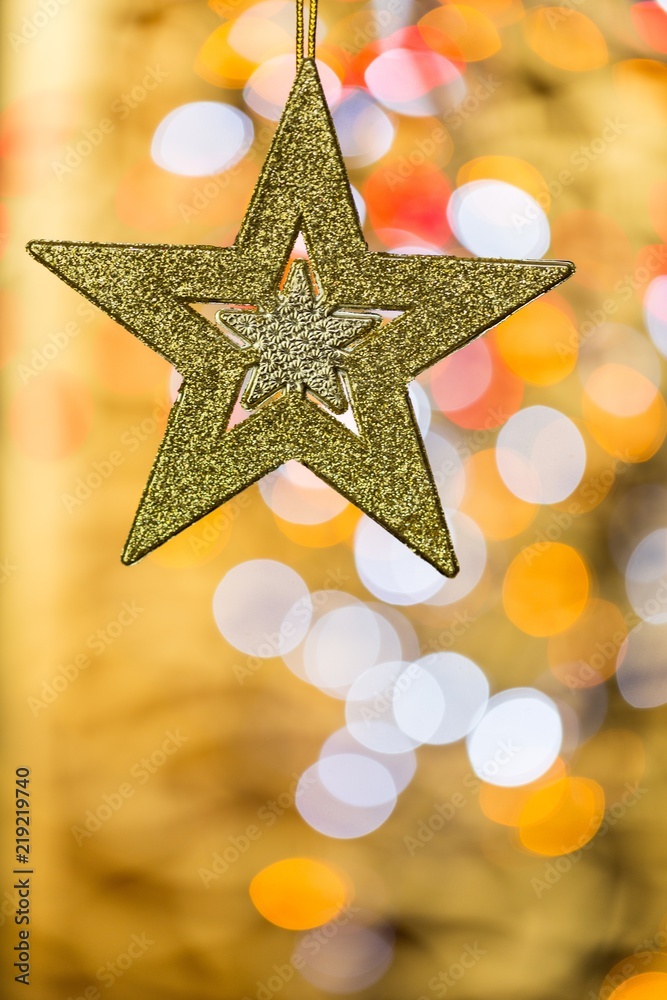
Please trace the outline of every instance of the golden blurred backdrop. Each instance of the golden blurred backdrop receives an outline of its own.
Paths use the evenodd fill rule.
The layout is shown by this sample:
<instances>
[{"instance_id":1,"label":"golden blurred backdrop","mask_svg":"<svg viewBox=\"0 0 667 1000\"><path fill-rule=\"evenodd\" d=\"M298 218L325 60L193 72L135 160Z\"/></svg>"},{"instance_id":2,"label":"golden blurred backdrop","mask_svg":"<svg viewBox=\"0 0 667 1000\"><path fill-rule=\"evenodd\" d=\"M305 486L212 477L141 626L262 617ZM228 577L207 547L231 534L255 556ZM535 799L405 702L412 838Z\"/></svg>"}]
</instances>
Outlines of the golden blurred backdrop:
<instances>
[{"instance_id":1,"label":"golden blurred backdrop","mask_svg":"<svg viewBox=\"0 0 667 1000\"><path fill-rule=\"evenodd\" d=\"M565 0L562 6L512 0L321 0L318 53L322 77L371 249L574 260L576 276L420 378L412 397L462 564L460 577L445 582L298 465L280 470L130 569L118 559L179 383L168 365L24 253L28 239L229 244L235 237L294 74L294 4L281 0L2 0L2 198L3 530L0 564L3 656L2 996L25 996L16 959L20 930L29 926L30 990L42 1000L243 1000L315 1000L344 994L366 1000L653 1000L667 996L667 732L667 492L664 481L667 410L661 391L667 351L667 5L661 0ZM19 924L15 809L30 795L30 925ZM408 697L400 678L422 656ZM20 768L30 768L29 787L15 785Z\"/></svg>"}]
</instances>

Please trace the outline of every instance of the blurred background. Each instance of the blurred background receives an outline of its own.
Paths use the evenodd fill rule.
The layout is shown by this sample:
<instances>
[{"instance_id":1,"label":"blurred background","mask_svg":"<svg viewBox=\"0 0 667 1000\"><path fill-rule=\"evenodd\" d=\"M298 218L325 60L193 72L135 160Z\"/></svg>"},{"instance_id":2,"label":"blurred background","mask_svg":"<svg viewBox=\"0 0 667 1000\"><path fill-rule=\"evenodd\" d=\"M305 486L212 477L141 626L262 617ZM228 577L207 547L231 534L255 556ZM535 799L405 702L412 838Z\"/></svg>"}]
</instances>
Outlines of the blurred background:
<instances>
[{"instance_id":1,"label":"blurred background","mask_svg":"<svg viewBox=\"0 0 667 1000\"><path fill-rule=\"evenodd\" d=\"M650 1000L667 997L667 732L667 490L664 483L667 410L661 391L667 352L667 5L661 0L567 0L563 7L508 0L321 0L318 28L318 65L371 249L515 258L565 257L578 265L575 277L421 377L411 394L463 569L447 582L299 465L286 466L128 570L118 560L179 382L168 365L26 255L28 239L229 244L234 240L294 75L294 4L285 0L3 0L1 152L3 451L1 582L4 641L2 943L5 996L22 995L14 970L14 770L30 767L33 995L42 1000L113 997L125 1000L313 1000L346 994L368 1000L572 1000Z\"/></svg>"}]
</instances>

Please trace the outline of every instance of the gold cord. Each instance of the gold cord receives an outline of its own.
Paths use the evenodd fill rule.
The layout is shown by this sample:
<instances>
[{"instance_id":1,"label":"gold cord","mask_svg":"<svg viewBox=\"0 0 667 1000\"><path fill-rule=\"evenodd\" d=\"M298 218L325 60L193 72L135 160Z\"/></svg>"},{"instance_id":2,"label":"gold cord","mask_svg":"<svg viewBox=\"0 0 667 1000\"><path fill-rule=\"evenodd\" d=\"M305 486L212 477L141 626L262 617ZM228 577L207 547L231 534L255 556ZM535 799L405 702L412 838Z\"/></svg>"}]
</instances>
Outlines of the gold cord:
<instances>
[{"instance_id":1,"label":"gold cord","mask_svg":"<svg viewBox=\"0 0 667 1000\"><path fill-rule=\"evenodd\" d=\"M307 59L315 59L316 37L316 27L318 0L308 0L309 4L308 32L307 51ZM296 0L297 17L296 26L296 50L297 64L300 64L304 58L304 4L305 0Z\"/></svg>"}]
</instances>

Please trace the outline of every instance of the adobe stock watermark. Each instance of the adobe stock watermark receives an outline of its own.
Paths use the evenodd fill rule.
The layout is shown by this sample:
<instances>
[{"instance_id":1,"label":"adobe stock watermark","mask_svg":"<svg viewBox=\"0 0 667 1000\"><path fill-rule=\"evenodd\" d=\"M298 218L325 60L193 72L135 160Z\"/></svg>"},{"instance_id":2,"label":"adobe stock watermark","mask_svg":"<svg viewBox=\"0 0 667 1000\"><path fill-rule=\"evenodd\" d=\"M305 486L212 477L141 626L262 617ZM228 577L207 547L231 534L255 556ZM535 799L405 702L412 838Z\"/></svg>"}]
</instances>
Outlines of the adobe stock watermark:
<instances>
[{"instance_id":1,"label":"adobe stock watermark","mask_svg":"<svg viewBox=\"0 0 667 1000\"><path fill-rule=\"evenodd\" d=\"M437 834L468 804L469 799L463 791L456 791L444 802L434 803L432 813L425 819L419 820L412 835L406 834L403 838L404 846L409 857L413 857L426 846L432 842ZM482 779L472 771L464 776L462 783L463 788L471 791L475 796L479 793L483 780L495 777L503 766L507 764L521 752L521 748L515 745L511 740L499 740L494 756L486 761L481 769L483 772Z\"/></svg>"},{"instance_id":2,"label":"adobe stock watermark","mask_svg":"<svg viewBox=\"0 0 667 1000\"><path fill-rule=\"evenodd\" d=\"M453 962L447 969L441 970L428 981L427 987L430 992L430 996L422 995L416 1000L431 1000L431 996L439 998L447 996L453 988L457 986L469 971L477 965L487 953L487 949L482 948L476 940L473 944L466 944L457 961Z\"/></svg>"},{"instance_id":3,"label":"adobe stock watermark","mask_svg":"<svg viewBox=\"0 0 667 1000\"><path fill-rule=\"evenodd\" d=\"M577 519L591 511L577 501L570 501L564 510L551 510L550 515L550 523L546 528L537 530L534 535L534 540L522 550L524 561L529 565L555 542L559 541ZM581 485L581 495L583 500L595 506L605 497L616 479L625 474L635 464L628 458L615 457L609 467L597 475L588 477Z\"/></svg>"},{"instance_id":4,"label":"adobe stock watermark","mask_svg":"<svg viewBox=\"0 0 667 1000\"><path fill-rule=\"evenodd\" d=\"M145 933L132 933L125 950L106 962L96 971L96 978L100 985L107 989L111 989L128 971L156 942ZM82 993L75 996L71 995L66 1000L101 1000L103 995L99 986L90 984Z\"/></svg>"},{"instance_id":5,"label":"adobe stock watermark","mask_svg":"<svg viewBox=\"0 0 667 1000\"><path fill-rule=\"evenodd\" d=\"M90 499L114 474L116 470L126 462L127 458L137 452L145 442L153 437L156 431L171 410L171 402L160 401L154 405L151 415L122 433L119 439L118 446L93 463L90 470L77 478L70 492L62 492L61 501L67 513L71 514L80 509L86 501Z\"/></svg>"},{"instance_id":6,"label":"adobe stock watermark","mask_svg":"<svg viewBox=\"0 0 667 1000\"><path fill-rule=\"evenodd\" d=\"M559 7L550 7L544 8L544 12L547 24L553 28L564 22L569 18L576 8L584 4L587 0L563 0Z\"/></svg>"},{"instance_id":7,"label":"adobe stock watermark","mask_svg":"<svg viewBox=\"0 0 667 1000\"><path fill-rule=\"evenodd\" d=\"M95 124L82 130L79 137L66 147L59 158L52 160L51 168L60 182L74 173L93 152L102 145L107 136L115 132L118 123L123 121L147 99L149 95L161 85L169 74L158 65L146 67L143 77L111 103L108 115L103 117Z\"/></svg>"},{"instance_id":8,"label":"adobe stock watermark","mask_svg":"<svg viewBox=\"0 0 667 1000\"><path fill-rule=\"evenodd\" d=\"M0 585L6 583L18 570L18 565L9 557L0 558Z\"/></svg>"},{"instance_id":9,"label":"adobe stock watermark","mask_svg":"<svg viewBox=\"0 0 667 1000\"><path fill-rule=\"evenodd\" d=\"M199 557L213 547L224 533L228 531L252 502L252 495L247 491L229 500L222 506L208 515L201 521L190 526L182 537L185 545L189 548L193 557Z\"/></svg>"},{"instance_id":10,"label":"adobe stock watermark","mask_svg":"<svg viewBox=\"0 0 667 1000\"><path fill-rule=\"evenodd\" d=\"M319 590L315 591L308 597L296 602L276 632L263 634L256 655L249 655L243 664L234 664L233 671L240 686L249 678L255 675L267 660L280 655L286 641L294 636L298 623L304 624L310 617L313 610L320 610L325 607L329 599L327 591L341 591L351 578L349 574L338 568L328 571Z\"/></svg>"},{"instance_id":11,"label":"adobe stock watermark","mask_svg":"<svg viewBox=\"0 0 667 1000\"><path fill-rule=\"evenodd\" d=\"M441 123L434 127L426 138L417 140L413 149L400 157L395 168L389 171L385 175L389 188L393 190L412 176L414 171L431 159L438 148L449 139L449 133L457 129L478 111L479 107L495 93L501 85L500 81L489 75L480 80L456 109L443 116Z\"/></svg>"},{"instance_id":12,"label":"adobe stock watermark","mask_svg":"<svg viewBox=\"0 0 667 1000\"><path fill-rule=\"evenodd\" d=\"M532 888L538 899L560 882L564 875L568 874L584 856L586 852L594 848L602 838L608 834L611 830L642 797L647 794L648 790L638 785L624 784L626 790L619 801L615 803L606 810L600 827L594 836L589 839L582 838L578 847L545 865L542 878L533 877L530 882Z\"/></svg>"},{"instance_id":13,"label":"adobe stock watermark","mask_svg":"<svg viewBox=\"0 0 667 1000\"><path fill-rule=\"evenodd\" d=\"M91 665L94 659L101 656L134 624L145 609L137 605L136 600L123 602L116 616L89 635L85 641L84 648L67 663L61 665L49 682L43 680L40 691L40 697L28 696L27 703L34 717L38 716L51 705L77 680L81 673Z\"/></svg>"},{"instance_id":14,"label":"adobe stock watermark","mask_svg":"<svg viewBox=\"0 0 667 1000\"><path fill-rule=\"evenodd\" d=\"M489 407L487 415L482 426L467 434L465 439L458 440L453 446L458 458L463 462L477 451L485 448L494 437L500 428L513 414L505 411L502 407ZM457 463L447 460L440 465L432 463L433 475L437 486L443 485L445 480L458 470Z\"/></svg>"},{"instance_id":15,"label":"adobe stock watermark","mask_svg":"<svg viewBox=\"0 0 667 1000\"><path fill-rule=\"evenodd\" d=\"M415 681L419 680L424 674L424 670L420 663L415 661L397 674L385 687L378 691L372 699L360 703L359 712L359 718L362 723L368 725L382 719L395 702L398 696L406 694L410 689Z\"/></svg>"},{"instance_id":16,"label":"adobe stock watermark","mask_svg":"<svg viewBox=\"0 0 667 1000\"><path fill-rule=\"evenodd\" d=\"M436 637L425 644L422 648L421 656L438 653L451 648L479 621L478 617L469 615L466 610L456 611L450 624L441 630Z\"/></svg>"},{"instance_id":17,"label":"adobe stock watermark","mask_svg":"<svg viewBox=\"0 0 667 1000\"><path fill-rule=\"evenodd\" d=\"M32 14L24 17L18 30L7 34L7 38L13 50L18 51L35 39L48 24L59 14L63 7L69 4L71 0L39 0Z\"/></svg>"},{"instance_id":18,"label":"adobe stock watermark","mask_svg":"<svg viewBox=\"0 0 667 1000\"><path fill-rule=\"evenodd\" d=\"M656 590L653 597L648 598L641 607L639 613L632 611L623 615L625 628L614 631L606 641L597 640L588 660L579 659L574 670L561 679L569 688L576 689L589 686L592 680L599 684L601 669L609 664L613 657L617 657L626 642L628 635L631 631L638 632L656 616L663 613L667 607L667 580L663 576L657 583Z\"/></svg>"},{"instance_id":19,"label":"adobe stock watermark","mask_svg":"<svg viewBox=\"0 0 667 1000\"><path fill-rule=\"evenodd\" d=\"M647 281L661 270L667 261L667 246L653 246L645 261L616 282L611 290L612 296L605 299L599 308L587 310L578 330L574 332L566 343L559 345L557 349L561 355L571 356L572 349L576 349L581 341L585 341L596 334L599 328L618 312L622 305L631 300L633 294L639 293Z\"/></svg>"},{"instance_id":20,"label":"adobe stock watermark","mask_svg":"<svg viewBox=\"0 0 667 1000\"><path fill-rule=\"evenodd\" d=\"M226 191L233 179L247 168L247 161L256 159L258 155L258 150L268 143L273 136L274 130L268 126L263 126L255 135L255 140L253 145L242 159L233 166L217 175L210 177L194 190L188 202L179 202L178 210L183 222L189 223L193 221Z\"/></svg>"},{"instance_id":21,"label":"adobe stock watermark","mask_svg":"<svg viewBox=\"0 0 667 1000\"><path fill-rule=\"evenodd\" d=\"M209 868L202 867L198 869L198 874L205 888L210 888L211 884L217 881L263 836L264 832L274 826L278 819L294 806L297 788L306 788L315 782L315 778L309 779L293 773L291 785L276 797L265 802L256 812L257 823L248 824L239 835L231 835L227 837L227 843L223 848L212 855Z\"/></svg>"},{"instance_id":22,"label":"adobe stock watermark","mask_svg":"<svg viewBox=\"0 0 667 1000\"><path fill-rule=\"evenodd\" d=\"M539 218L541 211L546 211L551 201L560 198L566 189L613 145L631 126L617 117L607 118L599 134L591 139L587 145L581 145L570 154L567 167L560 170L557 176L547 181L547 190L532 197L536 204L529 204L523 212L513 213L510 220L514 228L519 231Z\"/></svg>"},{"instance_id":23,"label":"adobe stock watermark","mask_svg":"<svg viewBox=\"0 0 667 1000\"><path fill-rule=\"evenodd\" d=\"M304 968L307 963L305 955L316 956L339 932L341 927L345 926L360 912L359 908L350 904L344 907L336 917L326 924L308 933L301 939L299 947L292 955L288 963L281 965L273 964L272 973L263 981L257 981L253 997L245 996L240 1000L270 1000L282 991L286 985L292 981L296 972Z\"/></svg>"},{"instance_id":24,"label":"adobe stock watermark","mask_svg":"<svg viewBox=\"0 0 667 1000\"><path fill-rule=\"evenodd\" d=\"M93 321L99 313L88 301L83 300L77 304L76 313L81 320L75 319L68 322L62 328L51 333L41 345L32 349L29 362L17 364L17 372L23 384L27 384L31 379L37 377L49 367L69 346L74 339L78 337L83 328L82 322L87 325Z\"/></svg>"},{"instance_id":25,"label":"adobe stock watermark","mask_svg":"<svg viewBox=\"0 0 667 1000\"><path fill-rule=\"evenodd\" d=\"M170 756L176 753L191 737L182 735L179 729L166 731L160 747L140 759L129 768L129 780L121 783L117 790L103 794L100 803L93 809L87 809L83 825L73 825L70 829L76 843L79 847L102 828L122 807L129 799L134 797L138 788L146 784L167 762Z\"/></svg>"},{"instance_id":26,"label":"adobe stock watermark","mask_svg":"<svg viewBox=\"0 0 667 1000\"><path fill-rule=\"evenodd\" d=\"M567 340L556 345L556 350L560 358L570 359L573 353L579 350L580 346L598 333L599 329L618 313L622 306L631 300L632 296L641 292L645 284L662 269L667 262L667 247L661 245L652 247L644 262L618 280L610 290L612 294L604 300L599 307L587 310L577 328L573 329Z\"/></svg>"},{"instance_id":27,"label":"adobe stock watermark","mask_svg":"<svg viewBox=\"0 0 667 1000\"><path fill-rule=\"evenodd\" d=\"M646 939L634 947L632 954L636 961L628 959L617 971L606 976L602 987L598 990L590 990L586 1000L611 1000L618 987L626 980L640 973L642 968L649 966L653 957L657 953L664 953L667 949L667 931L661 929L650 939Z\"/></svg>"}]
</instances>

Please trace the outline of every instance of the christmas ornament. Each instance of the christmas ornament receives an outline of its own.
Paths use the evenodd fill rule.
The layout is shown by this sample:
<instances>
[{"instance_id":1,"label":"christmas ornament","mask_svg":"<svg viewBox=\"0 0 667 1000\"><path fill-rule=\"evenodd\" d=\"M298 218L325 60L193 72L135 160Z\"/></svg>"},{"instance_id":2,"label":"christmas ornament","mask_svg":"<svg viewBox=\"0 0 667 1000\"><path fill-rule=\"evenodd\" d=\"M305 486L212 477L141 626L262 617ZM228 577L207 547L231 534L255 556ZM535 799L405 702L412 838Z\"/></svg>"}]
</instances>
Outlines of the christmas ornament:
<instances>
[{"instance_id":1,"label":"christmas ornament","mask_svg":"<svg viewBox=\"0 0 667 1000\"><path fill-rule=\"evenodd\" d=\"M297 2L297 75L236 242L230 247L136 245L34 241L27 247L32 255L172 364L184 379L124 549L122 562L133 563L288 460L298 460L448 577L456 575L458 564L408 394L408 384L428 368L568 277L575 270L570 262L490 260L368 251L315 62L316 0L312 0L305 53L303 7ZM216 325L196 311L195 303L219 302ZM309 261L289 261L300 235L305 242ZM230 428L232 410L239 399L247 418ZM354 420L338 419L347 410Z\"/></svg>"}]
</instances>

